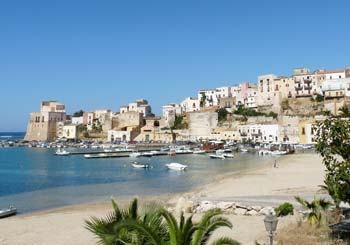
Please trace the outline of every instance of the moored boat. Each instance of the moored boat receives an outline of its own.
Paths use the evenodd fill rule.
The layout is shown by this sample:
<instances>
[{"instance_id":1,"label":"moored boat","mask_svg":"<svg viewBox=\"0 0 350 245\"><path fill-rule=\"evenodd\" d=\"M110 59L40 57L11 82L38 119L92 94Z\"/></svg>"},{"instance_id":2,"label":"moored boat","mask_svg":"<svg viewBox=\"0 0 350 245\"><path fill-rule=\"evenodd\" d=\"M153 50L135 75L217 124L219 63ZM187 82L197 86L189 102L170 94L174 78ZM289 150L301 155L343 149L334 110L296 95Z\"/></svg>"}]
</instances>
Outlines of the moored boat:
<instances>
[{"instance_id":1,"label":"moored boat","mask_svg":"<svg viewBox=\"0 0 350 245\"><path fill-rule=\"evenodd\" d=\"M198 149L196 150L194 150L193 153L196 154L205 154L206 152L206 151Z\"/></svg>"},{"instance_id":2,"label":"moored boat","mask_svg":"<svg viewBox=\"0 0 350 245\"><path fill-rule=\"evenodd\" d=\"M17 208L16 208L12 206L9 207L5 209L1 209L0 212L0 218L3 218L11 216L16 214L17 212Z\"/></svg>"},{"instance_id":3,"label":"moored boat","mask_svg":"<svg viewBox=\"0 0 350 245\"><path fill-rule=\"evenodd\" d=\"M134 161L136 162L131 162L131 165L135 168L148 168L151 166L148 164L144 164Z\"/></svg>"},{"instance_id":4,"label":"moored boat","mask_svg":"<svg viewBox=\"0 0 350 245\"><path fill-rule=\"evenodd\" d=\"M181 171L186 170L188 166L186 165L185 165L178 163L169 163L171 164L166 164L166 165L168 169Z\"/></svg>"},{"instance_id":5,"label":"moored boat","mask_svg":"<svg viewBox=\"0 0 350 245\"><path fill-rule=\"evenodd\" d=\"M233 154L229 153L225 153L221 155L224 156L226 158L232 158L235 156Z\"/></svg>"},{"instance_id":6,"label":"moored boat","mask_svg":"<svg viewBox=\"0 0 350 245\"><path fill-rule=\"evenodd\" d=\"M216 154L213 154L208 156L212 159L225 159L225 156Z\"/></svg>"},{"instance_id":7,"label":"moored boat","mask_svg":"<svg viewBox=\"0 0 350 245\"><path fill-rule=\"evenodd\" d=\"M132 158L140 157L142 154L138 152L134 152L130 154L129 153L129 157L134 157Z\"/></svg>"},{"instance_id":8,"label":"moored boat","mask_svg":"<svg viewBox=\"0 0 350 245\"><path fill-rule=\"evenodd\" d=\"M67 151L63 149L59 148L55 153L55 155L62 156L66 156L70 155L70 152Z\"/></svg>"}]
</instances>

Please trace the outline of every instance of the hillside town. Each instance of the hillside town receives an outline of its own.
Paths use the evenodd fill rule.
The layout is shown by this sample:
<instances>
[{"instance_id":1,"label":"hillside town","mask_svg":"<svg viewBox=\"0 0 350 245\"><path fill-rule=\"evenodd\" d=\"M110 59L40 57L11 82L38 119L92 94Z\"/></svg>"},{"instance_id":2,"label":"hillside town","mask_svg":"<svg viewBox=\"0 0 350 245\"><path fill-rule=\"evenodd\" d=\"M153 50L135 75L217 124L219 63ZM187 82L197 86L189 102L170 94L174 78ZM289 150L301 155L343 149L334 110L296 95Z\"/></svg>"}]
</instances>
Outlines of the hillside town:
<instances>
[{"instance_id":1,"label":"hillside town","mask_svg":"<svg viewBox=\"0 0 350 245\"><path fill-rule=\"evenodd\" d=\"M79 111L71 115L66 114L66 105L56 101L42 101L40 112L31 112L25 139L27 141L50 142L61 139L73 141L82 140L92 140L117 143L122 142L140 142L169 143L177 141L187 142L191 141L224 140L230 142L309 144L314 144L313 125L319 120L323 120L325 115L337 114L350 106L350 69L328 70L323 69L312 71L307 68L295 68L292 76L281 76L272 74L262 75L257 78L257 83L243 82L238 85L199 90L196 96L185 98L181 103L170 103L163 106L161 116L155 116L150 105L146 99L139 99L121 107L117 113L109 109L103 109L92 111Z\"/></svg>"}]
</instances>

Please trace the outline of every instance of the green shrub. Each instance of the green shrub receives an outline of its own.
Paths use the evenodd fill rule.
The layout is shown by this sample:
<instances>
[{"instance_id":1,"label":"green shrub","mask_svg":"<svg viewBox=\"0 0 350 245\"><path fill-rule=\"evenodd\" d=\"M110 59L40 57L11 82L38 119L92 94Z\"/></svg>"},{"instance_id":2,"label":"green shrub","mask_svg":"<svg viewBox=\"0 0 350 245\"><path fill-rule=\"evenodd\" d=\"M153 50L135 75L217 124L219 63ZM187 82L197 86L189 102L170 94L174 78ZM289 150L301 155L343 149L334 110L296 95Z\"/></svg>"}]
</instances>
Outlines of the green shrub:
<instances>
[{"instance_id":1,"label":"green shrub","mask_svg":"<svg viewBox=\"0 0 350 245\"><path fill-rule=\"evenodd\" d=\"M276 215L279 217L284 216L286 216L290 214L293 215L294 213L294 208L292 204L290 203L286 202L282 204L279 207L275 208Z\"/></svg>"}]
</instances>

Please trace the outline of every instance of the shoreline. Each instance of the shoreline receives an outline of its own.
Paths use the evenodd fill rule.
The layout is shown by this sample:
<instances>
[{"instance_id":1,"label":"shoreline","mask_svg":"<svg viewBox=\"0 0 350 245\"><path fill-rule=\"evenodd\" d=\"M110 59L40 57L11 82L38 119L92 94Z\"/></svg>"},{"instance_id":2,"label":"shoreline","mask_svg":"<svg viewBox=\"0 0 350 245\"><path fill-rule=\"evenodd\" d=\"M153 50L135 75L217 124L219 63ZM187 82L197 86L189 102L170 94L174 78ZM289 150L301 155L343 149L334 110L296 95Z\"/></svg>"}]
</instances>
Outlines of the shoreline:
<instances>
[{"instance_id":1,"label":"shoreline","mask_svg":"<svg viewBox=\"0 0 350 245\"><path fill-rule=\"evenodd\" d=\"M296 195L312 198L319 189L318 185L323 183L324 167L319 156L315 153L303 153L283 156L277 159L278 168L274 168L270 162L258 167L246 170L236 171L219 176L213 182L187 192L157 196L140 197L140 204L150 201L155 201L170 205L174 205L181 196L189 200L202 200L223 201L235 199L240 200L275 200L270 196L280 198L278 201L284 202L286 197L292 198ZM84 228L84 221L92 216L103 217L113 208L110 202L98 202L96 203L87 203L24 214L0 220L0 228L4 234L0 238L0 243L5 245L16 244L20 245L29 244L52 244L56 245L65 244L97 244L94 235ZM216 235L222 235L231 237L239 241L243 244L254 244L255 240L261 239L266 234L263 222L263 216L247 216L227 214L227 216L234 226L233 230L224 229L218 231ZM285 227L291 222L295 222L295 216L280 218L279 228ZM118 199L117 202L122 206L130 202L130 199ZM201 214L194 214L194 220L198 219Z\"/></svg>"}]
</instances>

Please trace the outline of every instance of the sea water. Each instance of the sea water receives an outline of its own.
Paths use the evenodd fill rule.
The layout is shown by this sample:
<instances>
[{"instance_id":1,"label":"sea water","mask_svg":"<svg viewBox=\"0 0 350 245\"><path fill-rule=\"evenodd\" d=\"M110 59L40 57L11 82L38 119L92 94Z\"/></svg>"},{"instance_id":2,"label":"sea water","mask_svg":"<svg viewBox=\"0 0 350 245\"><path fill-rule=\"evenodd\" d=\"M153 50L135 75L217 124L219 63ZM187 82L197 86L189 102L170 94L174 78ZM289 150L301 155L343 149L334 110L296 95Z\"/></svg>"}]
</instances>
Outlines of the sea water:
<instances>
[{"instance_id":1,"label":"sea water","mask_svg":"<svg viewBox=\"0 0 350 245\"><path fill-rule=\"evenodd\" d=\"M14 205L23 213L81 203L107 201L113 196L117 198L124 198L150 196L186 192L202 185L210 183L221 175L236 171L257 167L273 161L274 156L261 156L251 153L236 153L234 158L222 160L218 159L210 159L208 155L201 155L155 156L148 158L138 158L137 161L151 164L151 169L134 169L129 162L136 159L128 158L84 159L83 155L54 156L56 149L13 147L11 148L0 148L0 208ZM165 164L175 162L188 165L188 170L183 172L167 170ZM70 149L74 151L79 149Z\"/></svg>"}]
</instances>

